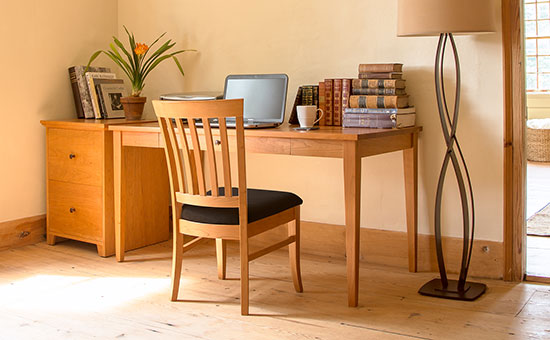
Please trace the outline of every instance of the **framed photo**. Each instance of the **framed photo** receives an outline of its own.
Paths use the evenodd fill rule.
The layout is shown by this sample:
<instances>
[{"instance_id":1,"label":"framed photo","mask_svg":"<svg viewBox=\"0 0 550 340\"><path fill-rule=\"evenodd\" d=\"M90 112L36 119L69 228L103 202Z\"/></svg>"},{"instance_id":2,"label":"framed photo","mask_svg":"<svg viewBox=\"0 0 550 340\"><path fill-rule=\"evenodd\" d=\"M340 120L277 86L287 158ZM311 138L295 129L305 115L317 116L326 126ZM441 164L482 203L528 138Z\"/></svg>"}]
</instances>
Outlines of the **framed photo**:
<instances>
[{"instance_id":1,"label":"framed photo","mask_svg":"<svg viewBox=\"0 0 550 340\"><path fill-rule=\"evenodd\" d=\"M102 79L106 79L113 80L117 77L114 73L100 72L85 72L85 76L88 86L91 102L92 107L95 119L99 119L103 117L102 116L99 104L99 100L96 89L96 84Z\"/></svg>"},{"instance_id":2,"label":"framed photo","mask_svg":"<svg viewBox=\"0 0 550 340\"><path fill-rule=\"evenodd\" d=\"M121 98L124 97L125 89L123 83L100 83L99 86L99 92L101 92L102 103L102 107L104 111L105 118L124 118L124 114L123 107L121 102Z\"/></svg>"}]
</instances>

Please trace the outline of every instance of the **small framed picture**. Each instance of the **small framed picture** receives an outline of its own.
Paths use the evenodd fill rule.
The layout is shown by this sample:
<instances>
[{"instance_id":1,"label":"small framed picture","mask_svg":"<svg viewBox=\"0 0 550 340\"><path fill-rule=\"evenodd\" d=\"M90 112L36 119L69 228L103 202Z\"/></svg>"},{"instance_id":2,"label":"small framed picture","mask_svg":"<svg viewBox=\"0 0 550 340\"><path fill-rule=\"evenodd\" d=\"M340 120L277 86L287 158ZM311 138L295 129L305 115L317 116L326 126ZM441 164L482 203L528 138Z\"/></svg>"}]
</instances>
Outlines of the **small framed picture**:
<instances>
[{"instance_id":1,"label":"small framed picture","mask_svg":"<svg viewBox=\"0 0 550 340\"><path fill-rule=\"evenodd\" d=\"M102 100L103 98L102 105L104 110L105 118L123 118L124 114L123 107L121 102L121 98L124 97L125 89L123 83L103 83L99 85L101 94Z\"/></svg>"}]
</instances>

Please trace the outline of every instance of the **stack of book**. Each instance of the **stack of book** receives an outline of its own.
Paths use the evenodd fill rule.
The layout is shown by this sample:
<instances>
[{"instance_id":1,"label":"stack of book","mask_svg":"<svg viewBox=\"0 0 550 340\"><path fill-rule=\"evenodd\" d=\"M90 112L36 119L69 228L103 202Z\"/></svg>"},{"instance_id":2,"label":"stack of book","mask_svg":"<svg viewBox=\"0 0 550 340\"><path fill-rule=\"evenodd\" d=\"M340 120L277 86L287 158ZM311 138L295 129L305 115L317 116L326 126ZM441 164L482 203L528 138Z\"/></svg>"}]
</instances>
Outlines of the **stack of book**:
<instances>
[{"instance_id":1,"label":"stack of book","mask_svg":"<svg viewBox=\"0 0 550 340\"><path fill-rule=\"evenodd\" d=\"M319 108L323 110L324 114L323 118L320 120L319 125L334 126L342 126L344 110L349 107L349 100L351 93L351 85L352 79L344 78L337 78L335 79L326 79L322 82L319 83Z\"/></svg>"},{"instance_id":2,"label":"stack of book","mask_svg":"<svg viewBox=\"0 0 550 340\"><path fill-rule=\"evenodd\" d=\"M303 85L299 86L295 100L293 106L289 120L289 124L298 124L297 113L297 106L304 105L312 105L319 106L319 86L315 85Z\"/></svg>"},{"instance_id":3,"label":"stack of book","mask_svg":"<svg viewBox=\"0 0 550 340\"><path fill-rule=\"evenodd\" d=\"M396 63L390 63L386 64L359 64L359 79L353 79L351 85L351 94L349 98L349 107L344 109L342 126L347 127L392 128L398 128L411 126L415 126L415 111L414 107L409 107L409 99L405 89L405 81L402 77L402 64Z\"/></svg>"},{"instance_id":4,"label":"stack of book","mask_svg":"<svg viewBox=\"0 0 550 340\"><path fill-rule=\"evenodd\" d=\"M79 118L94 118L98 119L105 118L124 118L124 113L120 99L125 93L124 83L122 79L116 79L116 75L110 72L110 68L100 67L89 67L86 71L86 66L74 66L69 68L69 75L74 98L77 116Z\"/></svg>"}]
</instances>

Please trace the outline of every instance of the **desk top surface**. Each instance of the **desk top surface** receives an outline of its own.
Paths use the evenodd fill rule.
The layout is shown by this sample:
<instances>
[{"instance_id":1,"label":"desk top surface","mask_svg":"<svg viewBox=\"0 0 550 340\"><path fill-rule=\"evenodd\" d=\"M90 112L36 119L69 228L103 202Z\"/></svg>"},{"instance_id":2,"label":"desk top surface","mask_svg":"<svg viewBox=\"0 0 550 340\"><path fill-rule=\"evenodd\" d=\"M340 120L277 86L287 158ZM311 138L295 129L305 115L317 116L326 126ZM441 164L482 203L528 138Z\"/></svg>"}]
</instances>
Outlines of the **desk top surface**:
<instances>
[{"instance_id":1,"label":"desk top surface","mask_svg":"<svg viewBox=\"0 0 550 340\"><path fill-rule=\"evenodd\" d=\"M129 120L122 118L124 119L77 119L55 120L41 120L40 123L44 126L48 128L77 129L75 130L108 130L109 127L115 125L126 125L141 124L145 123L158 122L155 120Z\"/></svg>"},{"instance_id":2,"label":"desk top surface","mask_svg":"<svg viewBox=\"0 0 550 340\"><path fill-rule=\"evenodd\" d=\"M345 128L333 126L321 126L319 130L303 131L296 131L292 125L284 124L275 128L249 129L245 129L245 136L256 137L289 138L303 139L342 140L356 140L408 134L423 131L421 126L398 129L383 129L361 128ZM133 132L160 133L158 122L146 122L140 123L113 125L109 126L107 130L126 132ZM235 129L228 129L228 135L234 134Z\"/></svg>"}]
</instances>

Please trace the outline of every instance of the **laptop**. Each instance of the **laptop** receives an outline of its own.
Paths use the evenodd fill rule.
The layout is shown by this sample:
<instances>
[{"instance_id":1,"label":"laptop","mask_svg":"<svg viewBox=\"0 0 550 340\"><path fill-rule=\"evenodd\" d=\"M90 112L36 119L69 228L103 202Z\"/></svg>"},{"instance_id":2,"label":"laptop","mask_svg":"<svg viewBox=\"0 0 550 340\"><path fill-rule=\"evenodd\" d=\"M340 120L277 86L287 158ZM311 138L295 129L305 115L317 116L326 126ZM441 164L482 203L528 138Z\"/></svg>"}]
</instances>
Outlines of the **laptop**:
<instances>
[{"instance_id":1,"label":"laptop","mask_svg":"<svg viewBox=\"0 0 550 340\"><path fill-rule=\"evenodd\" d=\"M179 101L193 101L208 100L223 99L223 94L218 92L208 91L202 91L200 92L196 92L176 93L164 94L160 96L160 100Z\"/></svg>"},{"instance_id":2,"label":"laptop","mask_svg":"<svg viewBox=\"0 0 550 340\"><path fill-rule=\"evenodd\" d=\"M288 81L288 76L285 74L257 74L255 75L230 75L226 77L224 89L224 99L244 99L244 128L258 128L275 127L283 123L285 111ZM235 122L228 119L227 126L234 126ZM216 122L211 123L216 124Z\"/></svg>"}]
</instances>

